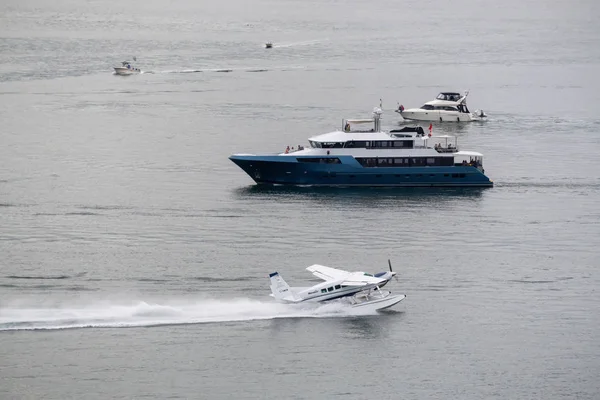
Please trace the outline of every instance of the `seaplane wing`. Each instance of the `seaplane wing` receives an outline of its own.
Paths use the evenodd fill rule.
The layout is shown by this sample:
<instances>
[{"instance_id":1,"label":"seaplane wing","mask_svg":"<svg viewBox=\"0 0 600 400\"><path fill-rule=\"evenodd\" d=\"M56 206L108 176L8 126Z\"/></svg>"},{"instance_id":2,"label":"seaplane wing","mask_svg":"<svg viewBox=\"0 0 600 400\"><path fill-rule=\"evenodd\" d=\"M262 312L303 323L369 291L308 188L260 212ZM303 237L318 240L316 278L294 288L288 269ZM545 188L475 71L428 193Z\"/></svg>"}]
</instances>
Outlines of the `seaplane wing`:
<instances>
[{"instance_id":1,"label":"seaplane wing","mask_svg":"<svg viewBox=\"0 0 600 400\"><path fill-rule=\"evenodd\" d=\"M316 264L308 267L305 269L313 273L313 275L317 277L326 281L333 280L340 280L347 277L352 274L347 271L342 270L321 265Z\"/></svg>"},{"instance_id":2,"label":"seaplane wing","mask_svg":"<svg viewBox=\"0 0 600 400\"><path fill-rule=\"evenodd\" d=\"M365 274L364 272L354 272L356 273L351 273L345 277L345 280L341 284L344 286L361 286L373 284L379 284L387 280L385 279L375 277L369 274Z\"/></svg>"}]
</instances>

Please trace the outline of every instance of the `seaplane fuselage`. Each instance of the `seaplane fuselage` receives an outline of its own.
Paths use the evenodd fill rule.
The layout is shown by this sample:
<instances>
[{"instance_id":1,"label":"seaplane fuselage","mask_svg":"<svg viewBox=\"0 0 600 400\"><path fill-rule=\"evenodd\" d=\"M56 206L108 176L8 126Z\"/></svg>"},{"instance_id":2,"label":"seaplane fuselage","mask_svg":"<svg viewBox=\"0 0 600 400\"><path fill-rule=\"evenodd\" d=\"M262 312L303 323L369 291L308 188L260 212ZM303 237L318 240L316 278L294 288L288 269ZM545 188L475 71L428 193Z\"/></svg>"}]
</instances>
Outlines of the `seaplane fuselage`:
<instances>
[{"instance_id":1,"label":"seaplane fuselage","mask_svg":"<svg viewBox=\"0 0 600 400\"><path fill-rule=\"evenodd\" d=\"M379 289L388 283L396 273L394 272L382 272L374 275L362 272L348 272L332 268L319 265L314 265L306 268L316 276L326 281L310 287L290 287L277 272L270 274L272 296L280 301L293 303L302 302L319 302L331 300L349 296L353 296L360 292L367 291L374 289Z\"/></svg>"}]
</instances>

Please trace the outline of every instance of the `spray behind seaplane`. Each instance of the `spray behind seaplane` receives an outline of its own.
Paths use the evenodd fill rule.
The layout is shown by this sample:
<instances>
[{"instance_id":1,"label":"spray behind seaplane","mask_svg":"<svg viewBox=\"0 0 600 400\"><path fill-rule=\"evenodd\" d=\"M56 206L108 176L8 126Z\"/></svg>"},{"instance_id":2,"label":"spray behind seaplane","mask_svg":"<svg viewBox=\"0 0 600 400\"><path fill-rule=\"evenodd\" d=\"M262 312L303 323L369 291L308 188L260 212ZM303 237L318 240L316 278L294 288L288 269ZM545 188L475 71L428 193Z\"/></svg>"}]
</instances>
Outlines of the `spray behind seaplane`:
<instances>
[{"instance_id":1,"label":"spray behind seaplane","mask_svg":"<svg viewBox=\"0 0 600 400\"><path fill-rule=\"evenodd\" d=\"M390 259L388 262L390 271L381 272L373 275L365 272L350 272L317 264L305 268L315 276L325 281L310 287L290 287L277 272L271 273L270 276L272 296L278 301L288 303L313 302L321 302L339 299L347 301L351 307L374 311L380 310L391 307L403 300L406 295L394 295L389 291L380 290L397 274L392 269Z\"/></svg>"}]
</instances>

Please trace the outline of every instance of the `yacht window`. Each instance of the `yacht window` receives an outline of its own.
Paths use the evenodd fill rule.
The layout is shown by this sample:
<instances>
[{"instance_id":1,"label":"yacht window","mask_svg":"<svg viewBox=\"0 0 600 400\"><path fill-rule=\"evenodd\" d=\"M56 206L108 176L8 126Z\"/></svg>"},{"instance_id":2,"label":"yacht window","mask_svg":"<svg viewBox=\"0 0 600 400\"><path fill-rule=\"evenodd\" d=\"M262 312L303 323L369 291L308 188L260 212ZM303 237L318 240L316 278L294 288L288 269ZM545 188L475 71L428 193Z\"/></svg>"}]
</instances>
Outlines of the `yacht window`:
<instances>
[{"instance_id":1,"label":"yacht window","mask_svg":"<svg viewBox=\"0 0 600 400\"><path fill-rule=\"evenodd\" d=\"M387 141L372 141L371 144L371 148L378 148L389 147L389 142Z\"/></svg>"},{"instance_id":2,"label":"yacht window","mask_svg":"<svg viewBox=\"0 0 600 400\"><path fill-rule=\"evenodd\" d=\"M330 288L327 288L328 293L329 292L333 291L333 287L328 287Z\"/></svg>"},{"instance_id":3,"label":"yacht window","mask_svg":"<svg viewBox=\"0 0 600 400\"><path fill-rule=\"evenodd\" d=\"M304 157L302 158L296 158L297 162L304 163L315 163L336 164L341 164L341 162L339 158L333 157L323 157L319 158L309 157Z\"/></svg>"},{"instance_id":4,"label":"yacht window","mask_svg":"<svg viewBox=\"0 0 600 400\"><path fill-rule=\"evenodd\" d=\"M344 143L342 142L330 142L328 143L322 143L322 148L342 148L344 147Z\"/></svg>"},{"instance_id":5,"label":"yacht window","mask_svg":"<svg viewBox=\"0 0 600 400\"><path fill-rule=\"evenodd\" d=\"M398 148L413 148L413 141L411 140L404 140L400 141L393 141L392 143L393 147Z\"/></svg>"},{"instance_id":6,"label":"yacht window","mask_svg":"<svg viewBox=\"0 0 600 400\"><path fill-rule=\"evenodd\" d=\"M327 293L327 289L323 288L325 289L321 289L321 293Z\"/></svg>"},{"instance_id":7,"label":"yacht window","mask_svg":"<svg viewBox=\"0 0 600 400\"><path fill-rule=\"evenodd\" d=\"M439 157L438 160L438 165L445 166L452 166L454 163L453 157Z\"/></svg>"},{"instance_id":8,"label":"yacht window","mask_svg":"<svg viewBox=\"0 0 600 400\"><path fill-rule=\"evenodd\" d=\"M337 290L341 289L341 286L339 285L335 285L335 289Z\"/></svg>"},{"instance_id":9,"label":"yacht window","mask_svg":"<svg viewBox=\"0 0 600 400\"><path fill-rule=\"evenodd\" d=\"M421 108L421 109L426 110L432 110L435 108L431 105L423 105Z\"/></svg>"},{"instance_id":10,"label":"yacht window","mask_svg":"<svg viewBox=\"0 0 600 400\"><path fill-rule=\"evenodd\" d=\"M393 158L378 158L378 166L383 167L392 167L393 165Z\"/></svg>"},{"instance_id":11,"label":"yacht window","mask_svg":"<svg viewBox=\"0 0 600 400\"><path fill-rule=\"evenodd\" d=\"M454 161L453 157L427 157L429 158L421 157L412 158L400 157L389 157L385 158L355 158L363 167L410 167L418 167L427 165L430 166L450 166L454 165Z\"/></svg>"},{"instance_id":12,"label":"yacht window","mask_svg":"<svg viewBox=\"0 0 600 400\"><path fill-rule=\"evenodd\" d=\"M348 148L365 148L370 147L367 145L371 142L363 141L349 141L345 143L345 147Z\"/></svg>"}]
</instances>

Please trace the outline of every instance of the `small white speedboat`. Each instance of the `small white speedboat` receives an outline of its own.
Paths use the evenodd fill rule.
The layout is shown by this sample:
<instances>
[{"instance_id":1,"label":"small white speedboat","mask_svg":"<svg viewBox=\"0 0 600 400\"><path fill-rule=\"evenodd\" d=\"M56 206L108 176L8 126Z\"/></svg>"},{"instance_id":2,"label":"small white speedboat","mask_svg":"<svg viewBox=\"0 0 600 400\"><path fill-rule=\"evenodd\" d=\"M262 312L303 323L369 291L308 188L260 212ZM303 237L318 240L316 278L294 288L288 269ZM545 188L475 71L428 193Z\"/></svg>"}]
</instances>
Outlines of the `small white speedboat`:
<instances>
[{"instance_id":1,"label":"small white speedboat","mask_svg":"<svg viewBox=\"0 0 600 400\"><path fill-rule=\"evenodd\" d=\"M427 102L419 108L414 108L406 109L401 104L396 111L406 120L427 121L452 122L458 122L479 121L487 116L481 109L474 112L470 112L465 101L469 93L467 90L463 96L456 92L443 92L439 93L435 100Z\"/></svg>"},{"instance_id":2,"label":"small white speedboat","mask_svg":"<svg viewBox=\"0 0 600 400\"><path fill-rule=\"evenodd\" d=\"M138 74L142 72L139 68L134 67L129 61L122 61L122 66L118 67L114 67L115 73L118 75L127 75Z\"/></svg>"}]
</instances>

